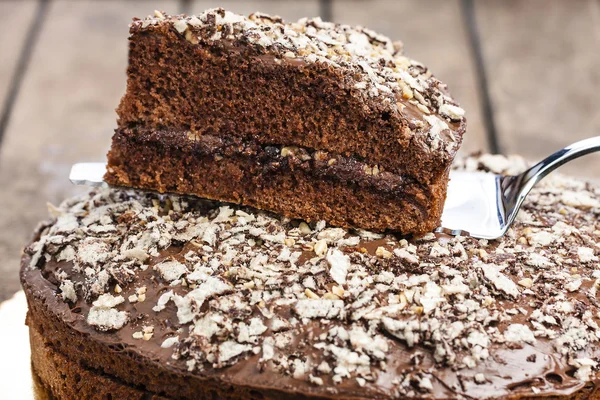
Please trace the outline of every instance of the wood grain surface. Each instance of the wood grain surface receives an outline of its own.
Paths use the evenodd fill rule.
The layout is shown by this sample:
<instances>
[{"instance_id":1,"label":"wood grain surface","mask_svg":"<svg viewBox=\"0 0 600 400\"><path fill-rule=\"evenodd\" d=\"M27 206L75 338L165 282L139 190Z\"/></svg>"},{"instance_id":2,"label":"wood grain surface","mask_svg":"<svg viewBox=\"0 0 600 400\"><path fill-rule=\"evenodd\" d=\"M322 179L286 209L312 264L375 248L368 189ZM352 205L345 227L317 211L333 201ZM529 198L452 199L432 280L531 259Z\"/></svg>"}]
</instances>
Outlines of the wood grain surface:
<instances>
[{"instance_id":1,"label":"wood grain surface","mask_svg":"<svg viewBox=\"0 0 600 400\"><path fill-rule=\"evenodd\" d=\"M2 63L0 61L0 111L4 108L9 92L13 87L13 77L19 61L22 49L25 45L26 38L35 15L37 4L34 2L11 1L0 3L0 51Z\"/></svg>"},{"instance_id":2,"label":"wood grain surface","mask_svg":"<svg viewBox=\"0 0 600 400\"><path fill-rule=\"evenodd\" d=\"M484 149L487 145L485 131L481 114L479 93L477 89L477 82L470 46L461 12L460 0L430 0L412 1L376 0L372 1L342 2L334 2L333 14L337 22L355 25L363 25L403 42L406 55L423 63L443 82L447 84L451 93L466 111L468 129L462 148L463 153Z\"/></svg>"},{"instance_id":3,"label":"wood grain surface","mask_svg":"<svg viewBox=\"0 0 600 400\"><path fill-rule=\"evenodd\" d=\"M482 48L489 80L489 86L500 145L505 153L521 154L532 160L538 160L575 141L600 134L600 1L596 0L508 0L502 1L484 0L475 2L478 25L481 33ZM563 167L562 172L595 178L600 178L600 154L588 156Z\"/></svg>"},{"instance_id":4,"label":"wood grain surface","mask_svg":"<svg viewBox=\"0 0 600 400\"><path fill-rule=\"evenodd\" d=\"M65 0L51 3L32 56L28 70L19 92L0 150L0 186L3 194L0 199L0 299L6 298L19 288L17 274L22 247L27 243L36 224L47 217L46 202L58 203L67 197L86 189L73 187L68 180L68 173L72 163L83 160L104 160L116 122L115 108L125 89L125 71L127 63L127 45L128 25L133 15L145 16L156 8L178 7L177 2L161 1L94 2Z\"/></svg>"},{"instance_id":5,"label":"wood grain surface","mask_svg":"<svg viewBox=\"0 0 600 400\"><path fill-rule=\"evenodd\" d=\"M404 42L406 54L426 64L448 87L467 112L469 126L462 152L490 149L490 133L496 132L500 150L506 153L519 153L532 160L538 159L578 139L600 134L600 0L307 0L223 0L217 3L209 0L93 1L54 0L43 5L35 0L0 0L0 186L0 301L7 298L19 288L17 276L21 249L28 241L35 225L47 215L46 202L57 203L83 189L72 187L67 178L71 163L82 160L104 160L116 122L115 108L124 91L127 56L127 26L132 16L143 17L157 8L172 13L195 13L218 5L239 13L259 11L280 15L289 20L324 14L337 22L364 25ZM598 177L600 155L591 155L565 167L565 171L581 176Z\"/></svg>"}]
</instances>

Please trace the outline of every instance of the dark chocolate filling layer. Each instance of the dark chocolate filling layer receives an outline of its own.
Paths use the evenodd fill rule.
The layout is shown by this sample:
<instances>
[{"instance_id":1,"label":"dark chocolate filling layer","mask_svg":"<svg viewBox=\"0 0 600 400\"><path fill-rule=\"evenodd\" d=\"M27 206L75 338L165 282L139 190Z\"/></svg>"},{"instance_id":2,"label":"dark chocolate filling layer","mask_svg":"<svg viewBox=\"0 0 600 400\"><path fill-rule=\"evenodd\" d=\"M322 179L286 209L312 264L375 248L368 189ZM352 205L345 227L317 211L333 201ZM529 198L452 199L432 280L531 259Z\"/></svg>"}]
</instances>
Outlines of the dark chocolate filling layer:
<instances>
[{"instance_id":1,"label":"dark chocolate filling layer","mask_svg":"<svg viewBox=\"0 0 600 400\"><path fill-rule=\"evenodd\" d=\"M105 179L111 184L198 196L252 206L276 212L289 217L313 221L324 219L335 225L378 230L392 230L406 233L431 231L438 226L446 190L444 182L428 185L423 184L410 177L398 175L349 157L304 148L264 145L230 136L196 135L188 131L166 130L160 131L133 129L118 129L113 138L113 146L109 155L109 169Z\"/></svg>"},{"instance_id":2,"label":"dark chocolate filling layer","mask_svg":"<svg viewBox=\"0 0 600 400\"><path fill-rule=\"evenodd\" d=\"M176 130L151 130L140 128L117 130L116 134L129 141L134 145L170 148L203 157L211 157L217 162L223 158L247 159L254 164L260 164L264 175L290 172L294 170L301 170L312 176L367 189L396 199L406 197L410 201L416 200L407 189L413 187L427 196L431 195L429 187L411 176L392 173L358 158L339 155L302 147L275 145L265 145L255 141L251 142L235 136L217 136L209 134L197 135L188 131Z\"/></svg>"}]
</instances>

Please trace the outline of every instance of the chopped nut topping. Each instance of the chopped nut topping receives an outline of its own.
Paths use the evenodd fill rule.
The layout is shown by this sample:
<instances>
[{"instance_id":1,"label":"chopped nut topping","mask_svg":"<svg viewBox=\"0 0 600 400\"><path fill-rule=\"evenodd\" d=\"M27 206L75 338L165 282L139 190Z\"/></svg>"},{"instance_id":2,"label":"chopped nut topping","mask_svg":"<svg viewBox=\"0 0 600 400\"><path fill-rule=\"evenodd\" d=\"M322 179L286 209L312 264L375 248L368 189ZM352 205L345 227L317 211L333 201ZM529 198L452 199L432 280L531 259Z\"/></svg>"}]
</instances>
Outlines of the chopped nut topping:
<instances>
[{"instance_id":1,"label":"chopped nut topping","mask_svg":"<svg viewBox=\"0 0 600 400\"><path fill-rule=\"evenodd\" d=\"M455 375L461 384L451 389L462 395L461 385L486 392L500 381L493 371L503 357L527 363L518 370L542 371L549 366L567 371L572 387L597 377L600 310L596 301L600 278L597 250L600 242L599 209L592 206L600 191L575 179L552 175L540 183L526 200L519 218L504 238L489 241L463 237L443 237L430 234L418 239L331 227L320 221L311 226L250 209L197 199L113 190L95 190L51 210L55 220L41 229L39 240L24 250L28 269L49 272L57 298L102 336L104 331L138 340L133 345L156 346L157 353L167 354L169 361L191 372L228 367L240 362L256 362L260 371L268 370L311 383L315 391L334 383L367 388L394 368L393 382L388 383L397 397L426 396L440 384L433 372L436 368ZM462 169L514 168L505 158L483 156L456 162ZM397 353L410 360L410 368L397 369ZM551 393L552 383L548 387L536 386L536 391ZM576 202L570 193L585 193Z\"/></svg>"},{"instance_id":2,"label":"chopped nut topping","mask_svg":"<svg viewBox=\"0 0 600 400\"><path fill-rule=\"evenodd\" d=\"M314 251L317 256L324 256L327 251L327 242L324 240L320 240L316 242L313 248Z\"/></svg>"}]
</instances>

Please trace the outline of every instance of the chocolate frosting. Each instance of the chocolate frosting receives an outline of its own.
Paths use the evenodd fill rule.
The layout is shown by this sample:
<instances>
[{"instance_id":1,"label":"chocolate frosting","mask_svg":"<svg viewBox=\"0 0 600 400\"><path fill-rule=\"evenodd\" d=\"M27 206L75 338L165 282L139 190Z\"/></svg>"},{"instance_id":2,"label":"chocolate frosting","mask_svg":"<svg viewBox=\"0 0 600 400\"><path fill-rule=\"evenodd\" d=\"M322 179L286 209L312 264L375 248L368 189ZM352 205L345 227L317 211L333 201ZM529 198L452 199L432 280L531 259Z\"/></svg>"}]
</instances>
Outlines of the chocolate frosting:
<instances>
[{"instance_id":1,"label":"chocolate frosting","mask_svg":"<svg viewBox=\"0 0 600 400\"><path fill-rule=\"evenodd\" d=\"M545 395L569 395L584 387L587 383L575 379L568 373L573 371L555 351L549 341L540 341L535 346L527 345L518 349L510 349L494 346L495 356L476 368L462 371L458 374L450 368L443 368L432 374L435 379L432 383L433 389L429 396L438 399L455 398L460 395L469 398L496 398L520 392L530 393L532 385ZM118 345L158 363L163 367L186 374L185 362L171 359L172 350L159 347L163 340L175 333L177 324L176 309L172 304L157 316L152 310L153 302L147 302L133 304L128 303L123 307L134 319L143 315L145 324L151 324L156 328L153 337L147 341L133 339L132 335L140 326L131 324L117 331L100 333L85 322L85 316L91 306L81 299L69 306L57 298L58 287L44 278L39 270L29 270L24 273L24 279L34 288L36 297L43 297L63 321L77 331L90 335L90 339L111 345ZM355 381L344 381L341 385L326 387L316 387L303 380L297 380L274 371L258 369L259 356L253 355L226 369L202 371L206 374L216 375L223 380L237 385L270 388L276 387L289 392L303 392L331 398L342 395L357 398L392 398L398 395L392 383L400 373L414 368L411 356L420 351L425 357L421 364L421 368L434 367L434 362L424 347L410 350L398 342L389 353L390 361L386 371L382 371L376 381L361 388ZM296 336L291 348L307 339L310 333L317 336L322 330L318 322L312 322L305 327L304 334ZM460 377L473 375L483 373L489 381L484 384L476 384ZM163 285L149 287L147 298L156 298L168 288ZM47 271L63 269L65 264L50 262ZM313 359L320 359L319 354L312 353ZM182 252L174 253L167 251L177 258ZM142 274L140 282L147 283ZM461 391L450 386L461 386Z\"/></svg>"},{"instance_id":2,"label":"chocolate frosting","mask_svg":"<svg viewBox=\"0 0 600 400\"><path fill-rule=\"evenodd\" d=\"M119 346L160 367L189 376L212 377L235 385L279 390L283 393L322 397L375 398L486 398L569 395L597 382L598 339L597 268L597 196L594 189L579 181L556 176L532 193L515 227L502 240L490 241L430 234L412 239L289 221L254 210L197 200L112 190L92 192L51 211L58 217L47 225L23 257L22 281L69 327L90 336L89 340ZM495 169L499 160L484 157L465 161L464 165ZM99 310L126 313L126 321L91 318ZM160 310L160 297L171 290L173 294ZM196 293L195 301L185 304L191 293ZM169 348L165 339L177 337Z\"/></svg>"}]
</instances>

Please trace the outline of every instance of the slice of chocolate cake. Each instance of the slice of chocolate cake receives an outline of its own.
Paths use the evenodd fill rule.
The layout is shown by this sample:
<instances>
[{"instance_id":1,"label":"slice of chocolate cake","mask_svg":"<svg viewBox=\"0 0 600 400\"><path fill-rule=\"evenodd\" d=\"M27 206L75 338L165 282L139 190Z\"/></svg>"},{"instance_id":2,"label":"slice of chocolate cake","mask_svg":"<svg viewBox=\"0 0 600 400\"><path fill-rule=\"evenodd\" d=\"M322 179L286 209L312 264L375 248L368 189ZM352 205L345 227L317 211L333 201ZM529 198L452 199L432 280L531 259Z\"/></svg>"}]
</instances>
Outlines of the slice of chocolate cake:
<instances>
[{"instance_id":1,"label":"slice of chocolate cake","mask_svg":"<svg viewBox=\"0 0 600 400\"><path fill-rule=\"evenodd\" d=\"M294 221L257 210L199 199L115 190L94 191L52 209L53 220L41 226L33 243L24 251L20 275L28 303L33 369L54 399L234 399L247 400L386 399L457 400L462 399L543 400L599 400L600 322L599 286L600 196L597 188L575 179L554 175L545 179L528 197L517 221L505 237L492 241L428 234L417 240ZM465 166L511 165L504 158L469 159Z\"/></svg>"},{"instance_id":2,"label":"slice of chocolate cake","mask_svg":"<svg viewBox=\"0 0 600 400\"><path fill-rule=\"evenodd\" d=\"M106 180L111 184L194 195L252 206L308 221L324 220L336 226L418 233L430 231L438 225L445 197L449 167L461 143L465 125L464 112L448 94L445 86L423 65L404 56L401 45L368 29L323 22L319 18L286 24L279 18L257 13L246 17L216 8L195 16L170 16L162 13L131 23L127 90L118 109L119 121L110 152Z\"/></svg>"}]
</instances>

